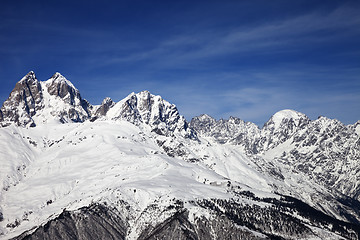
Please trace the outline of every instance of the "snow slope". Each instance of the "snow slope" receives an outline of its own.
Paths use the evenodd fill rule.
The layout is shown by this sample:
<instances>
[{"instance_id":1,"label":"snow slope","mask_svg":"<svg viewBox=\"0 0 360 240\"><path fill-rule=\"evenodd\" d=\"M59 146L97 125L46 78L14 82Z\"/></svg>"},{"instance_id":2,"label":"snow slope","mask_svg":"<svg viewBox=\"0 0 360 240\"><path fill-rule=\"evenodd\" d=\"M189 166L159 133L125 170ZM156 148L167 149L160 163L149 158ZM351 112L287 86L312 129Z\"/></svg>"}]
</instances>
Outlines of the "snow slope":
<instances>
[{"instance_id":1,"label":"snow slope","mask_svg":"<svg viewBox=\"0 0 360 240\"><path fill-rule=\"evenodd\" d=\"M108 122L56 125L46 125L24 130L24 135L31 135L38 146L33 146L35 154L27 159L25 171L19 172L15 169L7 170L1 169L1 181L7 180L6 172L18 173L22 178L18 183L10 186L2 195L1 203L5 219L2 223L3 229L6 229L5 225L14 222L18 219L22 224L16 229L21 232L43 222L51 215L65 209L75 209L102 198L115 197L119 193L122 199L133 204L137 208L142 210L157 199L162 197L192 200L205 195L214 197L225 198L231 196L223 189L209 184L213 182L220 184L226 182L222 177L199 166L166 156L159 148L151 137L139 132L138 128L132 124L125 121ZM20 144L16 147L26 149ZM206 178L206 184L203 183Z\"/></svg>"}]
</instances>

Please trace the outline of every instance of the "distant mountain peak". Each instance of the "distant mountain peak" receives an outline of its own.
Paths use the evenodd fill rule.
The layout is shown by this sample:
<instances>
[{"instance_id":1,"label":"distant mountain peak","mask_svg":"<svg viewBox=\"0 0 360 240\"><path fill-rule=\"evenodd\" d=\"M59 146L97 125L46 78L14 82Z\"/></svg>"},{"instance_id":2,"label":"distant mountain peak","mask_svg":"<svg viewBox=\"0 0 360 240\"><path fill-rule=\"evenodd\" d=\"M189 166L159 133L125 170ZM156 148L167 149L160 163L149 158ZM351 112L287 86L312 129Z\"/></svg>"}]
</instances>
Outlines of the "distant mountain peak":
<instances>
[{"instance_id":1,"label":"distant mountain peak","mask_svg":"<svg viewBox=\"0 0 360 240\"><path fill-rule=\"evenodd\" d=\"M289 109L286 109L279 111L272 116L269 121L270 124L270 122L274 123L276 129L280 127L282 122L286 121L291 120L295 122L295 124L298 124L300 119L305 119L309 120L307 116L305 114L298 112L294 110Z\"/></svg>"},{"instance_id":2,"label":"distant mountain peak","mask_svg":"<svg viewBox=\"0 0 360 240\"><path fill-rule=\"evenodd\" d=\"M289 139L298 131L305 128L311 121L305 114L296 111L294 110L286 109L277 112L265 123L261 131L262 138L258 140L256 144L257 146L257 151L264 151L273 148Z\"/></svg>"},{"instance_id":3,"label":"distant mountain peak","mask_svg":"<svg viewBox=\"0 0 360 240\"><path fill-rule=\"evenodd\" d=\"M296 118L301 117L306 115L304 114L299 112L291 109L285 109L281 110L277 112L272 116L275 116L285 118Z\"/></svg>"},{"instance_id":4,"label":"distant mountain peak","mask_svg":"<svg viewBox=\"0 0 360 240\"><path fill-rule=\"evenodd\" d=\"M236 117L229 117L229 119L223 119L217 120L206 114L202 114L201 116L195 117L191 120L190 126L203 136L208 137L212 137L219 143L232 143L232 144L245 146L250 149L252 144L260 132L259 128L255 124L246 122Z\"/></svg>"},{"instance_id":5,"label":"distant mountain peak","mask_svg":"<svg viewBox=\"0 0 360 240\"><path fill-rule=\"evenodd\" d=\"M154 95L150 93L151 92L147 90L143 90L138 93L137 94L137 95L146 97L150 97L151 95L154 96ZM136 94L135 92L134 94Z\"/></svg>"},{"instance_id":6,"label":"distant mountain peak","mask_svg":"<svg viewBox=\"0 0 360 240\"><path fill-rule=\"evenodd\" d=\"M214 120L216 119L211 116L207 114L202 114L200 115L194 118L196 118L202 120L210 119Z\"/></svg>"}]
</instances>

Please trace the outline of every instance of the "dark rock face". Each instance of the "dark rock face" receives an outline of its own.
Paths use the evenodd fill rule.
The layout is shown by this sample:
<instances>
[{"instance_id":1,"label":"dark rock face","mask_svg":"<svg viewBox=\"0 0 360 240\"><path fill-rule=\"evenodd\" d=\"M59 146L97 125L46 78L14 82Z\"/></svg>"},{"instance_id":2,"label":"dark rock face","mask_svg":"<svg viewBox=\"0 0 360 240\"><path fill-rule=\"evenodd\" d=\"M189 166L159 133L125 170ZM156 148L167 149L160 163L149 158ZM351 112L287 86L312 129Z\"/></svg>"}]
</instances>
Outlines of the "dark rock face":
<instances>
[{"instance_id":1,"label":"dark rock face","mask_svg":"<svg viewBox=\"0 0 360 240\"><path fill-rule=\"evenodd\" d=\"M169 218L162 223L154 227L150 227L143 232L139 237L138 240L151 239L198 239L196 232L193 225L189 222L185 212L178 212L173 216Z\"/></svg>"},{"instance_id":2,"label":"dark rock face","mask_svg":"<svg viewBox=\"0 0 360 240\"><path fill-rule=\"evenodd\" d=\"M208 134L213 130L215 125L216 125L216 119L206 114L202 114L202 115L192 118L191 123L190 121L190 126L196 130L199 133L203 135L207 135Z\"/></svg>"},{"instance_id":3,"label":"dark rock face","mask_svg":"<svg viewBox=\"0 0 360 240\"><path fill-rule=\"evenodd\" d=\"M260 199L256 197L252 199L256 201L270 203L267 207L261 207L256 204L251 205L239 203L235 201L231 200L216 199L200 201L200 205L215 212L220 216L225 216L230 220L241 226L245 226L266 235L272 239L306 239L316 236L309 226L314 226L337 234L347 239L358 239L360 235L360 225L357 223L351 223L338 220L327 215L313 208L301 201L291 197L283 196L280 200L271 198ZM303 221L293 216L293 212L307 220Z\"/></svg>"},{"instance_id":4,"label":"dark rock face","mask_svg":"<svg viewBox=\"0 0 360 240\"><path fill-rule=\"evenodd\" d=\"M220 215L223 214L232 221L242 226L246 226L250 229L256 230L271 237L272 236L286 237L291 236L298 238L312 235L311 230L297 219L284 213L273 207L261 207L257 205L245 205L234 202L236 201L231 201L216 199L211 200L203 200L200 204L204 207L208 208L216 212Z\"/></svg>"},{"instance_id":5,"label":"dark rock face","mask_svg":"<svg viewBox=\"0 0 360 240\"><path fill-rule=\"evenodd\" d=\"M4 103L0 111L0 121L3 122L2 125L6 125L12 122L19 126L27 126L25 125L36 126L31 116L34 116L36 112L44 107L42 102L43 98L41 84L36 78L34 72L29 72L25 77L16 84L8 99Z\"/></svg>"},{"instance_id":6,"label":"dark rock face","mask_svg":"<svg viewBox=\"0 0 360 240\"><path fill-rule=\"evenodd\" d=\"M14 240L35 240L39 239L43 240L47 239L49 240L60 239L81 239L86 240L95 239L93 240L102 239L125 239L128 226L126 222L122 218L119 213L112 210L105 206L96 204L89 207L85 207L73 212L65 211L59 215L56 219L50 221L43 226L39 227L32 233L25 232Z\"/></svg>"},{"instance_id":7,"label":"dark rock face","mask_svg":"<svg viewBox=\"0 0 360 240\"><path fill-rule=\"evenodd\" d=\"M55 73L51 78L53 80L48 86L47 85L49 94L52 95L58 96L63 99L69 94L68 98L67 99L69 104L75 104L74 99L76 98L74 97L79 97L79 93L73 88L66 83L67 82L63 80L61 75L59 73Z\"/></svg>"},{"instance_id":8,"label":"dark rock face","mask_svg":"<svg viewBox=\"0 0 360 240\"><path fill-rule=\"evenodd\" d=\"M25 232L13 240L28 240L47 239L51 240L62 239L82 239L86 240L109 239L126 239L129 226L124 218L120 213L115 210L110 210L107 206L95 204L88 207L84 207L74 212L65 211L56 218L39 227L34 231ZM215 218L210 220L204 217L197 219L195 223L190 222L188 216L188 211L185 209L180 209L166 220L153 226L149 221L144 231L138 237L139 240L152 239L191 239L205 240L214 238L218 239L231 239L238 240L267 239L266 236L255 235L250 230L240 227L228 218L224 216L219 215L219 219Z\"/></svg>"},{"instance_id":9,"label":"dark rock face","mask_svg":"<svg viewBox=\"0 0 360 240\"><path fill-rule=\"evenodd\" d=\"M215 199L201 200L191 203L210 213L212 217L198 216L189 221L189 211L181 204L177 206L175 211L167 210L172 212L168 218L156 224L149 219L142 219L143 227L137 239L142 240L149 239L196 239L200 240L215 239L231 239L236 240L251 239L304 239L318 237L309 226L313 226L323 229L329 233L334 233L347 239L358 239L360 232L360 225L337 220L321 212L298 200L291 197L284 196L279 199L267 198L257 198L252 192L240 192L239 194L247 198L252 204L246 204L230 199ZM72 212L64 211L59 216L34 230L26 232L15 238L17 240L26 239L126 239L130 231L130 226L127 222L126 214L118 212L115 208L102 204L94 204ZM157 209L164 214L164 209ZM294 216L301 216L300 219Z\"/></svg>"},{"instance_id":10,"label":"dark rock face","mask_svg":"<svg viewBox=\"0 0 360 240\"><path fill-rule=\"evenodd\" d=\"M197 220L195 226L198 239L214 239L214 236L211 235L212 232L215 233L215 239L243 240L249 240L270 239L265 235L256 235L249 230L245 228L241 228L227 217L223 215L219 215L216 219L210 220L204 217Z\"/></svg>"},{"instance_id":11,"label":"dark rock face","mask_svg":"<svg viewBox=\"0 0 360 240\"><path fill-rule=\"evenodd\" d=\"M108 112L110 108L112 108L115 104L111 98L105 98L102 103L100 107L96 110L95 115L98 116L105 116L107 112Z\"/></svg>"},{"instance_id":12,"label":"dark rock face","mask_svg":"<svg viewBox=\"0 0 360 240\"><path fill-rule=\"evenodd\" d=\"M219 218L210 220L204 217L196 220L196 223L191 223L188 219L188 212L185 210L176 213L171 217L154 227L150 227L147 229L139 236L138 240L153 239L172 239L187 240L194 239L192 240L221 239L231 239L235 240L250 239L248 240L257 239L268 239L265 235L262 237L256 236L248 230L242 229L227 218L223 216L219 216Z\"/></svg>"}]
</instances>

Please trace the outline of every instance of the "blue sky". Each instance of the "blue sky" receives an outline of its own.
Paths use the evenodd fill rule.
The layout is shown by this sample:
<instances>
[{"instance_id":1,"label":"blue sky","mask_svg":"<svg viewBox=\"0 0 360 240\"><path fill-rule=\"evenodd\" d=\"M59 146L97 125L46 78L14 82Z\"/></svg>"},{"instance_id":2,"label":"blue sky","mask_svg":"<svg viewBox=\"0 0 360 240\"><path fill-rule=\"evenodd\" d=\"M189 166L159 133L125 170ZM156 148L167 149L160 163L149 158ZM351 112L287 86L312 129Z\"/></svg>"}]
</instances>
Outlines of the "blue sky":
<instances>
[{"instance_id":1,"label":"blue sky","mask_svg":"<svg viewBox=\"0 0 360 240\"><path fill-rule=\"evenodd\" d=\"M18 80L32 69L40 80L46 80L59 71L78 88L83 96L93 104L99 104L107 95L117 102L132 92L147 90L177 105L181 113L189 120L194 116L206 113L218 119L233 116L262 125L276 112L283 109L293 109L304 113L314 120L320 115L338 119L347 124L355 123L360 117L360 1L313 0L303 1L257 0L245 1L78 1L13 1L5 0L0 2L0 102L6 99Z\"/></svg>"}]
</instances>

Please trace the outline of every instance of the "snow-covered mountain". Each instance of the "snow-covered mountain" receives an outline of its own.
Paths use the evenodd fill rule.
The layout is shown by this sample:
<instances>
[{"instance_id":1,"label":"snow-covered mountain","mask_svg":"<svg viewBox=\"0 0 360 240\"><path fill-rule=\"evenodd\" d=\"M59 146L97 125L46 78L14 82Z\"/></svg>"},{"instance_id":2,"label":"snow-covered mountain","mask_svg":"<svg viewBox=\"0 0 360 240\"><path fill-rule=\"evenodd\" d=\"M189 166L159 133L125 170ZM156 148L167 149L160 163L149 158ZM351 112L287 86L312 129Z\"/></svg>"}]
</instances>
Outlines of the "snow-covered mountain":
<instances>
[{"instance_id":1,"label":"snow-covered mountain","mask_svg":"<svg viewBox=\"0 0 360 240\"><path fill-rule=\"evenodd\" d=\"M221 144L226 144L224 143L239 145L243 146L246 150L254 150L250 148L254 145L256 140L260 138L260 130L256 124L249 122L245 122L240 119L235 117L231 117L227 120L222 119L218 121L206 114L193 118L190 123L191 127L204 137L212 137L217 142Z\"/></svg>"},{"instance_id":2,"label":"snow-covered mountain","mask_svg":"<svg viewBox=\"0 0 360 240\"><path fill-rule=\"evenodd\" d=\"M105 116L105 119L116 120L124 120L132 123L136 125L145 124L150 126L152 131L160 135L171 136L169 135L179 134L185 137L194 137L194 132L189 127L184 117L180 115L175 105L163 100L160 96L156 96L147 91L143 91L136 94L132 93L109 109Z\"/></svg>"},{"instance_id":3,"label":"snow-covered mountain","mask_svg":"<svg viewBox=\"0 0 360 240\"><path fill-rule=\"evenodd\" d=\"M37 80L34 72L30 72L20 80L15 86L9 97L4 103L0 111L0 119L2 126L6 126L12 123L14 123L19 126L28 126L33 127L40 123L52 121L69 122L83 122L90 117L90 111L92 107L86 100L82 99L79 92L70 81L69 81L59 73L55 73L49 80L42 82Z\"/></svg>"},{"instance_id":4,"label":"snow-covered mountain","mask_svg":"<svg viewBox=\"0 0 360 240\"><path fill-rule=\"evenodd\" d=\"M333 192L346 195L359 200L360 192L358 179L360 170L359 164L360 154L359 122L347 126L336 120L320 117L316 120L312 121L304 114L291 110L283 110L273 115L264 125L262 129L255 128L253 124L244 122L232 117L228 120L222 120L216 121L208 116L195 117L191 122L191 126L199 133L203 136L210 136L220 143L225 142L241 146L250 158L256 158L260 157L268 163L270 162L277 166L281 166L280 170L284 170L289 171L295 174L303 174L315 182L326 187ZM207 126L209 119L211 119L211 127Z\"/></svg>"},{"instance_id":5,"label":"snow-covered mountain","mask_svg":"<svg viewBox=\"0 0 360 240\"><path fill-rule=\"evenodd\" d=\"M46 81L37 81L35 73L31 72L18 82L0 110L0 239L223 239L360 239L360 168L360 121L352 125L345 125L338 121L322 117L312 121L304 114L291 110L284 110L274 114L261 129L254 124L235 118L216 120L206 114L193 118L189 124L174 105L161 98L146 91L131 94L117 103L106 97L101 105L93 106L83 98L71 82L58 73Z\"/></svg>"}]
</instances>

